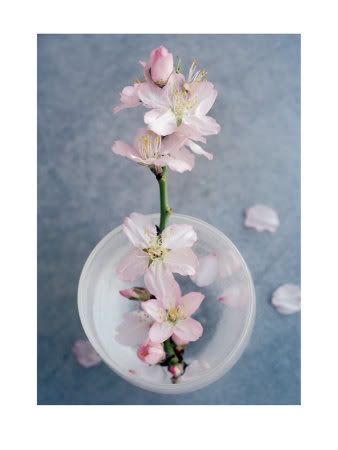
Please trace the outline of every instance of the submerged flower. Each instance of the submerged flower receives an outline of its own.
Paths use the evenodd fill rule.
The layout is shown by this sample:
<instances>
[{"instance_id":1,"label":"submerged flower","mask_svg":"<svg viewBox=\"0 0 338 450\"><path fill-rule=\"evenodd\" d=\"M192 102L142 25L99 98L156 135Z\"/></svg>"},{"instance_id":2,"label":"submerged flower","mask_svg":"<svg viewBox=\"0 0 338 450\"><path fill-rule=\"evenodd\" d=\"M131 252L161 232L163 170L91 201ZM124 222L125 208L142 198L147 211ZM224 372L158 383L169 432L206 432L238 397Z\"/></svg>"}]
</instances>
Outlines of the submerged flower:
<instances>
[{"instance_id":1,"label":"submerged flower","mask_svg":"<svg viewBox=\"0 0 338 450\"><path fill-rule=\"evenodd\" d=\"M154 84L144 83L139 86L138 93L140 100L152 110L147 112L144 117L145 122L151 130L160 135L164 136L175 132L180 131L187 137L192 135L195 141L198 137L216 134L220 131L220 127L214 119L206 115L211 108L216 98L217 94L213 84L199 77L186 81L182 74L172 73L167 83L162 89Z\"/></svg>"},{"instance_id":2,"label":"submerged flower","mask_svg":"<svg viewBox=\"0 0 338 450\"><path fill-rule=\"evenodd\" d=\"M132 86L128 86L124 87L120 95L120 101L121 103L117 106L113 108L113 112L116 113L124 109L128 108L132 108L137 106L141 104L138 94L138 88L140 84L136 83Z\"/></svg>"},{"instance_id":3,"label":"submerged flower","mask_svg":"<svg viewBox=\"0 0 338 450\"><path fill-rule=\"evenodd\" d=\"M142 344L138 350L137 355L141 360L148 364L153 365L157 364L164 360L166 356L165 352L161 343L157 343L151 342L149 339Z\"/></svg>"},{"instance_id":4,"label":"submerged flower","mask_svg":"<svg viewBox=\"0 0 338 450\"><path fill-rule=\"evenodd\" d=\"M196 312L204 298L204 295L198 292L191 292L183 296L181 295L181 291L179 286L172 274L169 274L160 281L154 272L148 272L145 277L145 283L147 288L156 298L142 303L142 307L147 314L155 321L149 331L149 337L152 342L163 342L174 334L183 341L188 342L195 341L200 338L203 332L202 324L189 316Z\"/></svg>"},{"instance_id":5,"label":"submerged flower","mask_svg":"<svg viewBox=\"0 0 338 450\"><path fill-rule=\"evenodd\" d=\"M157 167L167 166L174 171L181 172L192 169L194 165L194 157L184 146L186 139L184 136L174 135L163 138L148 129L138 129L132 146L122 141L116 141L113 145L112 149L114 153L124 156L140 164L148 166L159 166Z\"/></svg>"},{"instance_id":6,"label":"submerged flower","mask_svg":"<svg viewBox=\"0 0 338 450\"><path fill-rule=\"evenodd\" d=\"M165 276L166 272L174 272L183 275L194 275L198 264L198 260L191 248L197 239L196 234L191 225L185 224L168 225L159 236L150 217L137 213L133 213L124 220L123 229L129 240L134 247L129 251L121 261L117 269L117 273L120 278L125 281L131 281L149 271L156 272L159 282Z\"/></svg>"}]
</instances>

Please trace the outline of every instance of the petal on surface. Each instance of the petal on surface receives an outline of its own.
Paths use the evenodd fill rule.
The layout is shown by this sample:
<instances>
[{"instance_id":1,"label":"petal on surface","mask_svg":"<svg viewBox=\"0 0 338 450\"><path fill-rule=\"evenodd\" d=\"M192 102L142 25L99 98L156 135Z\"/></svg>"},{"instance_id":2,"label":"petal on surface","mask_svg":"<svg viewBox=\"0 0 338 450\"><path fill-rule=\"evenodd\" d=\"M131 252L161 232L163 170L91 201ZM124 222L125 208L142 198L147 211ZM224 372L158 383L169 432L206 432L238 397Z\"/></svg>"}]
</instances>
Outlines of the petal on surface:
<instances>
[{"instance_id":1,"label":"petal on surface","mask_svg":"<svg viewBox=\"0 0 338 450\"><path fill-rule=\"evenodd\" d=\"M152 299L150 300L141 302L141 306L144 311L152 318L157 322L162 322L165 320L166 314L165 310L164 310L160 301L156 299Z\"/></svg>"},{"instance_id":2,"label":"petal on surface","mask_svg":"<svg viewBox=\"0 0 338 450\"><path fill-rule=\"evenodd\" d=\"M160 110L158 109L154 109L147 112L144 116L144 121L148 126L150 130L157 134L162 136L166 136L170 134L175 132L177 128L176 120L174 115L169 108L165 110L163 109Z\"/></svg>"},{"instance_id":3,"label":"petal on surface","mask_svg":"<svg viewBox=\"0 0 338 450\"><path fill-rule=\"evenodd\" d=\"M157 262L155 260L151 265L146 271L144 279L147 288L161 303L163 307L167 309L172 306L175 306L178 300L181 296L181 291L179 286L172 274L163 264L161 261Z\"/></svg>"},{"instance_id":4,"label":"petal on surface","mask_svg":"<svg viewBox=\"0 0 338 450\"><path fill-rule=\"evenodd\" d=\"M245 220L244 225L255 229L260 232L263 231L275 232L280 224L278 215L276 210L266 205L261 204L257 204L245 210Z\"/></svg>"},{"instance_id":5,"label":"petal on surface","mask_svg":"<svg viewBox=\"0 0 338 450\"><path fill-rule=\"evenodd\" d=\"M189 139L186 144L187 145L188 145L191 150L192 151L196 154L205 156L208 160L212 160L213 159L213 155L211 153L207 152L200 146L191 140Z\"/></svg>"},{"instance_id":6,"label":"petal on surface","mask_svg":"<svg viewBox=\"0 0 338 450\"><path fill-rule=\"evenodd\" d=\"M211 255L203 256L198 258L199 262L195 275L191 276L191 280L199 287L207 286L213 283L216 279L218 275L219 271L219 263L218 259L216 255L210 254Z\"/></svg>"},{"instance_id":7,"label":"petal on surface","mask_svg":"<svg viewBox=\"0 0 338 450\"><path fill-rule=\"evenodd\" d=\"M72 351L78 363L85 368L89 368L97 365L101 362L101 358L94 349L88 340L78 340L73 343Z\"/></svg>"},{"instance_id":8,"label":"petal on surface","mask_svg":"<svg viewBox=\"0 0 338 450\"><path fill-rule=\"evenodd\" d=\"M194 83L193 88L193 92L197 99L198 99L198 103L195 109L195 113L199 116L205 116L209 111L213 105L217 96L217 92L212 83L205 81Z\"/></svg>"},{"instance_id":9,"label":"petal on surface","mask_svg":"<svg viewBox=\"0 0 338 450\"><path fill-rule=\"evenodd\" d=\"M179 249L175 249L170 251L166 257L164 264L171 272L178 273L182 275L194 275L198 266L198 259L194 252L189 248L181 248Z\"/></svg>"},{"instance_id":10,"label":"petal on surface","mask_svg":"<svg viewBox=\"0 0 338 450\"><path fill-rule=\"evenodd\" d=\"M299 286L292 284L284 284L277 289L273 294L271 302L275 307L279 313L287 315L295 313L301 311L301 292Z\"/></svg>"},{"instance_id":11,"label":"petal on surface","mask_svg":"<svg viewBox=\"0 0 338 450\"><path fill-rule=\"evenodd\" d=\"M156 228L152 221L152 219L148 216L134 212L128 217L126 217L123 226L124 233L125 233L132 244L136 247L143 249L148 248L149 243L156 235Z\"/></svg>"},{"instance_id":12,"label":"petal on surface","mask_svg":"<svg viewBox=\"0 0 338 450\"><path fill-rule=\"evenodd\" d=\"M131 248L125 256L121 260L117 268L116 272L119 278L124 281L132 281L139 277L139 276L143 275L148 266L148 258L146 254L141 250L137 248Z\"/></svg>"},{"instance_id":13,"label":"petal on surface","mask_svg":"<svg viewBox=\"0 0 338 450\"><path fill-rule=\"evenodd\" d=\"M203 332L203 328L201 324L196 320L190 317L183 320L179 320L174 327L174 332L176 336L185 341L189 341L190 342L198 340L202 336Z\"/></svg>"},{"instance_id":14,"label":"petal on surface","mask_svg":"<svg viewBox=\"0 0 338 450\"><path fill-rule=\"evenodd\" d=\"M197 311L205 297L202 293L198 292L191 292L181 297L180 302L180 310L185 317L189 317Z\"/></svg>"},{"instance_id":15,"label":"petal on surface","mask_svg":"<svg viewBox=\"0 0 338 450\"><path fill-rule=\"evenodd\" d=\"M188 247L192 247L197 240L197 236L192 226L187 224L173 224L166 227L162 233L162 242L164 247L170 249L178 249Z\"/></svg>"},{"instance_id":16,"label":"petal on surface","mask_svg":"<svg viewBox=\"0 0 338 450\"><path fill-rule=\"evenodd\" d=\"M116 333L115 340L122 345L133 347L141 344L147 339L150 328L153 323L153 319L144 311L134 311L125 313L122 321L116 329Z\"/></svg>"},{"instance_id":17,"label":"petal on surface","mask_svg":"<svg viewBox=\"0 0 338 450\"><path fill-rule=\"evenodd\" d=\"M163 322L161 323L155 322L152 326L149 331L149 337L151 341L155 343L159 343L163 342L170 337L173 333L173 325L168 322Z\"/></svg>"}]
</instances>

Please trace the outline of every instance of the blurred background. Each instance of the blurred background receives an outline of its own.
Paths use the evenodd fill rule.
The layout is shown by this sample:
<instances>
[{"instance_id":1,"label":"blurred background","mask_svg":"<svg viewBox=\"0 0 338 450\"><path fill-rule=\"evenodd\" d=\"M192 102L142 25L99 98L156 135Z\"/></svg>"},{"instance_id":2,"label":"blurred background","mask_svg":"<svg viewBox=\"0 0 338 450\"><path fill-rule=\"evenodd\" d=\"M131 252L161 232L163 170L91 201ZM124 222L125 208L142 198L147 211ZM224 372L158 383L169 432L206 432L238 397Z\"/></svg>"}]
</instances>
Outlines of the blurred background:
<instances>
[{"instance_id":1,"label":"blurred background","mask_svg":"<svg viewBox=\"0 0 338 450\"><path fill-rule=\"evenodd\" d=\"M300 315L281 316L270 304L272 292L283 283L300 284L300 35L38 35L38 400L38 404L300 404ZM170 204L175 212L194 216L210 223L225 233L239 249L252 272L257 296L257 317L250 343L240 360L225 377L204 389L186 395L168 396L151 393L132 386L116 375L104 363L89 369L83 368L76 361L71 351L74 341L84 337L77 310L77 286L83 264L96 243L131 212L153 213L159 210L158 186L151 173L127 159L112 154L111 145L115 139L132 140L135 128L142 126L144 110L140 107L112 114L112 107L119 103L119 91L143 74L138 60L147 60L151 50L162 44L182 59L185 71L189 69L192 59L197 58L200 67L205 67L219 94L210 115L223 127L219 135L210 137L205 148L214 154L213 162L198 156L194 170L183 174L170 172L169 185ZM244 228L244 209L256 203L263 203L275 208L279 214L281 225L275 234Z\"/></svg>"}]
</instances>

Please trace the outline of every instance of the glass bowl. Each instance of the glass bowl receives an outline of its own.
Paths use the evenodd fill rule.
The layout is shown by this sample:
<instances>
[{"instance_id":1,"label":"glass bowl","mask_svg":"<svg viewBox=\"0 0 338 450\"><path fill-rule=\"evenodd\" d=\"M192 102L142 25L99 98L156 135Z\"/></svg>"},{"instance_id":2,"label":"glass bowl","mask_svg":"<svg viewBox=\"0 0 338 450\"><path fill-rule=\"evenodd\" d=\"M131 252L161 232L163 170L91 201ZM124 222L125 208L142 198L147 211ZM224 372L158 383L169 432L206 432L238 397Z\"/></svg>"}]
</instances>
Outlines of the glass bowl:
<instances>
[{"instance_id":1,"label":"glass bowl","mask_svg":"<svg viewBox=\"0 0 338 450\"><path fill-rule=\"evenodd\" d=\"M199 287L188 276L184 277L174 274L182 290L182 295L191 291L201 291L206 297L194 317L202 323L204 331L201 338L187 346L184 358L190 365L177 384L171 383L170 375L166 367L150 366L139 360L136 354L139 340L147 324L147 320L139 310L139 302L126 299L119 294L119 290L134 286L144 286L143 277L133 282L123 282L116 275L117 264L131 246L120 225L99 242L89 256L82 270L78 290L78 309L83 328L90 342L106 364L115 372L133 385L161 394L175 394L191 392L206 386L223 376L238 360L248 343L255 319L255 290L249 270L243 258L233 243L221 232L207 223L195 218L179 214L173 214L170 218L170 223L191 224L199 237L192 249L200 257L211 255L216 256L219 272L214 282L207 286ZM159 214L150 215L156 224L159 220ZM134 333L129 333L132 326Z\"/></svg>"}]
</instances>

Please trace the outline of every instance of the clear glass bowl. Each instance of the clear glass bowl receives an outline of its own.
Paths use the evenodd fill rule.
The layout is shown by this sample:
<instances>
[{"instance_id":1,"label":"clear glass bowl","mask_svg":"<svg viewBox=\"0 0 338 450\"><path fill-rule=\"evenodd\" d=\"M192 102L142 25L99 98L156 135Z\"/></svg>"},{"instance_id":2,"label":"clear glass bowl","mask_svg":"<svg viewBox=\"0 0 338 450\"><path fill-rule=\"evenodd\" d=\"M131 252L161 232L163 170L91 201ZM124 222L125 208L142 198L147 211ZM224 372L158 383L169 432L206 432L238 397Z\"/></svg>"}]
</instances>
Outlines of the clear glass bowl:
<instances>
[{"instance_id":1,"label":"clear glass bowl","mask_svg":"<svg viewBox=\"0 0 338 450\"><path fill-rule=\"evenodd\" d=\"M134 286L144 286L142 277L134 282L123 282L116 277L116 269L120 260L131 246L120 226L113 230L98 243L86 261L80 278L78 292L78 305L80 318L87 337L106 364L127 381L144 389L163 394L176 394L190 392L204 387L220 378L237 362L249 341L255 317L255 292L251 276L245 261L233 243L221 232L212 226L200 220L185 215L173 214L170 219L170 223L187 223L192 225L199 238L192 249L199 256L216 255L220 268L220 274L213 283L205 287L197 287L189 277L175 276L181 287L183 294L192 291L199 291L205 294L206 298L194 317L202 323L205 332L199 340L188 345L185 354L185 361L194 362L177 384L172 384L167 369L160 366L149 366L138 359L136 354L137 346L133 346L133 342L128 342L128 328L123 327L126 313L139 310L139 302L130 301L119 295L119 290ZM158 223L159 215L154 213L151 217ZM142 321L137 323L142 328ZM223 301L218 301L221 296Z\"/></svg>"}]
</instances>

